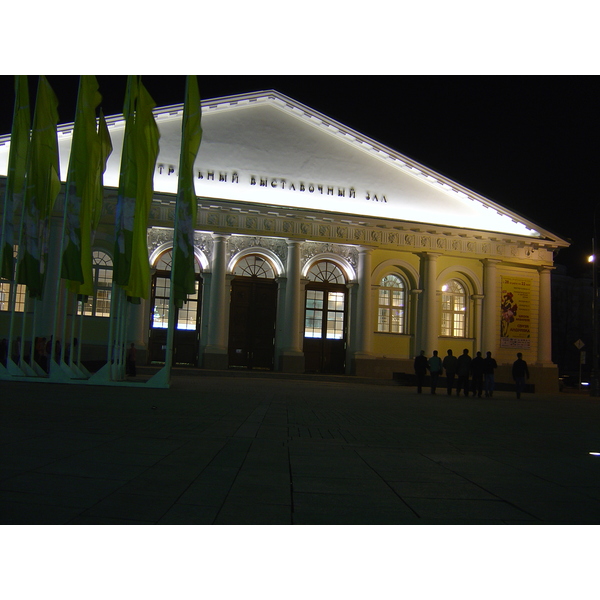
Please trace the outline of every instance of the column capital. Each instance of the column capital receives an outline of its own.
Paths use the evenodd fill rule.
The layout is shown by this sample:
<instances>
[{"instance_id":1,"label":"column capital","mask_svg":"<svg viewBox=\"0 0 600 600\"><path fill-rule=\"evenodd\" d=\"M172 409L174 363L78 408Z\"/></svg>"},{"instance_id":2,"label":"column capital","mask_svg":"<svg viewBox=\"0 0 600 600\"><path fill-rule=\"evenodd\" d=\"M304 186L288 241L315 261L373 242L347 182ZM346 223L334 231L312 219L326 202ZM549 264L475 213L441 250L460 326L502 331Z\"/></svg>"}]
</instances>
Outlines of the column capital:
<instances>
[{"instance_id":1,"label":"column capital","mask_svg":"<svg viewBox=\"0 0 600 600\"><path fill-rule=\"evenodd\" d=\"M422 257L427 259L431 262L433 262L437 260L443 254L434 252L428 252L427 251L419 253Z\"/></svg>"},{"instance_id":2,"label":"column capital","mask_svg":"<svg viewBox=\"0 0 600 600\"><path fill-rule=\"evenodd\" d=\"M486 259L481 259L481 261L484 265L489 266L495 266L503 261L499 260L501 259L488 258L484 258Z\"/></svg>"},{"instance_id":3,"label":"column capital","mask_svg":"<svg viewBox=\"0 0 600 600\"><path fill-rule=\"evenodd\" d=\"M211 234L214 240L226 241L232 235L228 233L214 232Z\"/></svg>"},{"instance_id":4,"label":"column capital","mask_svg":"<svg viewBox=\"0 0 600 600\"><path fill-rule=\"evenodd\" d=\"M357 249L359 253L368 254L372 253L374 249L374 247L370 246L363 246L361 245L357 247Z\"/></svg>"}]
</instances>

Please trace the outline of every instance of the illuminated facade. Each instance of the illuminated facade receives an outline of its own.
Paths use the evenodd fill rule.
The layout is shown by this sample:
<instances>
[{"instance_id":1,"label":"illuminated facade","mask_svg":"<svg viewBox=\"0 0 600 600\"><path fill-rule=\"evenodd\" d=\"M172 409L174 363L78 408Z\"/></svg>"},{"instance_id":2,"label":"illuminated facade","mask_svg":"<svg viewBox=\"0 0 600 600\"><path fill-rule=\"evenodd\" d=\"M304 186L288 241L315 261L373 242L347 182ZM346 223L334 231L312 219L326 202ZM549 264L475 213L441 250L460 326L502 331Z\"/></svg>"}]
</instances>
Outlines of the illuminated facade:
<instances>
[{"instance_id":1,"label":"illuminated facade","mask_svg":"<svg viewBox=\"0 0 600 600\"><path fill-rule=\"evenodd\" d=\"M422 350L428 353L491 351L500 365L497 380L510 380L509 369L518 350L524 353L537 390L555 390L556 369L551 360L550 274L555 250L569 244L537 225L363 135L273 90L203 101L203 138L196 164L197 221L196 225L197 293L179 310L174 362L210 368L246 368L301 372L326 372L390 378L394 372L412 372L412 358ZM149 260L153 268L152 288L145 300L131 311L128 336L151 363L164 360L174 211L183 106L177 105L154 111L161 136L148 233ZM107 312L109 307L116 196L124 122L119 116L107 119L114 148L105 177L105 207L94 249L97 295L83 308L85 315L84 358L105 358ZM58 128L62 177L66 174L73 125ZM0 138L0 174L5 175L9 137ZM3 282L3 298L14 292L10 283Z\"/></svg>"}]
</instances>

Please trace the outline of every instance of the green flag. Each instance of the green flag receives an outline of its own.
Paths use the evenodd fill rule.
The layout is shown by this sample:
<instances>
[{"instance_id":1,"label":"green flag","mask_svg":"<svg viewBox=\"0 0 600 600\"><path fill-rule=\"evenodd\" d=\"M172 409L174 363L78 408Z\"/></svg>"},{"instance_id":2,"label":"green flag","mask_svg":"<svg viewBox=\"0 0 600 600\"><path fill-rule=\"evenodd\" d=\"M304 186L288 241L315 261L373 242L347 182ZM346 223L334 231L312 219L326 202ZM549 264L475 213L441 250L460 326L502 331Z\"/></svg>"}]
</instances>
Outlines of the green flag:
<instances>
[{"instance_id":1,"label":"green flag","mask_svg":"<svg viewBox=\"0 0 600 600\"><path fill-rule=\"evenodd\" d=\"M97 228L101 217L103 204L103 177L109 157L113 149L107 125L101 109L98 121L98 133L99 155L98 160L94 166L95 171L94 182L94 191L91 200L89 221L91 230L90 235L82 237L82 255L85 259L81 261L84 281L80 286L77 282L71 282L71 291L86 298L94 293L92 250Z\"/></svg>"},{"instance_id":2,"label":"green flag","mask_svg":"<svg viewBox=\"0 0 600 600\"><path fill-rule=\"evenodd\" d=\"M66 205L65 235L67 244L62 256L62 278L69 280L70 290L81 293L79 289L84 282L84 270L89 262L91 271L91 214L97 194L96 183L100 154L100 139L96 131L96 109L101 100L96 76L80 76L79 89L69 165Z\"/></svg>"},{"instance_id":3,"label":"green flag","mask_svg":"<svg viewBox=\"0 0 600 600\"><path fill-rule=\"evenodd\" d=\"M1 256L0 265L0 276L11 281L14 276L13 244L15 244L14 227L15 214L20 210L25 190L27 159L30 137L31 119L27 76L15 76L15 101L13 121L11 134L7 177L0 249Z\"/></svg>"},{"instance_id":4,"label":"green flag","mask_svg":"<svg viewBox=\"0 0 600 600\"><path fill-rule=\"evenodd\" d=\"M113 275L115 283L123 287L128 284L131 267L131 261L136 191L136 168L135 155L133 146L135 122L135 104L137 100L139 77L130 75L128 78L124 106L125 128L121 159L119 186L116 211L114 260Z\"/></svg>"},{"instance_id":5,"label":"green flag","mask_svg":"<svg viewBox=\"0 0 600 600\"><path fill-rule=\"evenodd\" d=\"M174 247L173 270L171 274L174 304L177 308L181 308L188 295L195 292L194 234L197 214L197 202L194 184L194 164L200 145L202 136L201 119L201 103L196 76L188 76L186 82L186 93L182 124L182 135L179 170L174 239Z\"/></svg>"},{"instance_id":6,"label":"green flag","mask_svg":"<svg viewBox=\"0 0 600 600\"><path fill-rule=\"evenodd\" d=\"M108 159L112 153L113 149L112 143L105 118L101 109L100 111L98 129L98 135L100 143L100 159L97 168L97 173L96 196L93 204L92 217L92 240L94 239L97 227L101 217L103 202L103 176L106 170Z\"/></svg>"},{"instance_id":7,"label":"green flag","mask_svg":"<svg viewBox=\"0 0 600 600\"><path fill-rule=\"evenodd\" d=\"M139 298L147 298L150 286L150 271L147 240L147 228L149 212L153 197L153 179L159 147L159 133L152 110L156 105L144 86L140 81L138 91L138 96L136 104L133 148L135 156L136 182L135 208L132 241L131 266L128 283L125 288L128 297L134 302L139 302Z\"/></svg>"},{"instance_id":8,"label":"green flag","mask_svg":"<svg viewBox=\"0 0 600 600\"><path fill-rule=\"evenodd\" d=\"M23 212L23 234L24 247L18 267L17 282L26 285L32 298L42 298L47 259L50 217L53 206L60 189L58 148L56 126L58 122L57 99L45 76L40 76L36 100L35 114L32 134L30 155L28 161L27 180Z\"/></svg>"}]
</instances>

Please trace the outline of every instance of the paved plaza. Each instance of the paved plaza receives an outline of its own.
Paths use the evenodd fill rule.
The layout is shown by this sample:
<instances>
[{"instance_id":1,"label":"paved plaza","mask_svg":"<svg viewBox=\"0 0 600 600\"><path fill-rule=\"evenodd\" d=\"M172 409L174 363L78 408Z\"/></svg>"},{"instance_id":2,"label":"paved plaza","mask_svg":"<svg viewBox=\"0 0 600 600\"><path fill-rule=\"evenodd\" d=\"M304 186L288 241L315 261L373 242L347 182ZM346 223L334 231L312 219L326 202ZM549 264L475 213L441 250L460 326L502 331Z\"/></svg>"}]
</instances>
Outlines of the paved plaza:
<instances>
[{"instance_id":1,"label":"paved plaza","mask_svg":"<svg viewBox=\"0 0 600 600\"><path fill-rule=\"evenodd\" d=\"M175 371L170 390L0 381L0 523L5 524L291 524L402 524L600 524L600 457L589 453L600 450L600 399L574 393L550 395L526 394L518 401L513 392L499 391L493 399L447 396L445 390L417 395L415 388L348 377L284 376L272 374Z\"/></svg>"}]
</instances>

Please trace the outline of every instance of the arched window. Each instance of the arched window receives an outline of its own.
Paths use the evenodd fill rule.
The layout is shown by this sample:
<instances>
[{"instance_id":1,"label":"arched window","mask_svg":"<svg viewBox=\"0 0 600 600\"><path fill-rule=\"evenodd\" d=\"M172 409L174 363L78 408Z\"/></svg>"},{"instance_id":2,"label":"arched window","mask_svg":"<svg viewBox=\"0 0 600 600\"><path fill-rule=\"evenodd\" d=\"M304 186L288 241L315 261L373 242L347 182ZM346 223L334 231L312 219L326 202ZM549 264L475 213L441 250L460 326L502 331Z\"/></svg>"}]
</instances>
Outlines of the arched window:
<instances>
[{"instance_id":1,"label":"arched window","mask_svg":"<svg viewBox=\"0 0 600 600\"><path fill-rule=\"evenodd\" d=\"M344 286L346 282L343 272L335 263L328 261L321 261L312 266L307 275L309 282L317 285L312 289L309 283L306 292L305 319L305 337L312 338L341 339L344 337L344 328L346 309L346 290Z\"/></svg>"},{"instance_id":2,"label":"arched window","mask_svg":"<svg viewBox=\"0 0 600 600\"><path fill-rule=\"evenodd\" d=\"M92 253L92 268L94 293L83 306L83 313L85 316L106 317L110 316L111 293L113 273L113 262L110 256L105 252L95 249ZM81 314L82 306L79 302L78 313Z\"/></svg>"},{"instance_id":3,"label":"arched window","mask_svg":"<svg viewBox=\"0 0 600 600\"><path fill-rule=\"evenodd\" d=\"M237 276L252 277L268 279L275 279L275 273L271 264L262 256L253 254L242 257L236 264L232 274Z\"/></svg>"},{"instance_id":4,"label":"arched window","mask_svg":"<svg viewBox=\"0 0 600 600\"><path fill-rule=\"evenodd\" d=\"M320 261L313 265L307 275L308 280L312 282L319 283L341 284L345 284L345 278L343 272L334 262L324 260L326 261Z\"/></svg>"},{"instance_id":5,"label":"arched window","mask_svg":"<svg viewBox=\"0 0 600 600\"><path fill-rule=\"evenodd\" d=\"M464 285L457 280L453 279L442 286L442 336L459 337L466 337L466 293Z\"/></svg>"},{"instance_id":6,"label":"arched window","mask_svg":"<svg viewBox=\"0 0 600 600\"><path fill-rule=\"evenodd\" d=\"M389 333L404 333L405 329L405 308L406 286L402 278L393 274L389 274L382 279L380 283L378 306L378 320L377 331Z\"/></svg>"}]
</instances>

